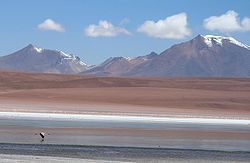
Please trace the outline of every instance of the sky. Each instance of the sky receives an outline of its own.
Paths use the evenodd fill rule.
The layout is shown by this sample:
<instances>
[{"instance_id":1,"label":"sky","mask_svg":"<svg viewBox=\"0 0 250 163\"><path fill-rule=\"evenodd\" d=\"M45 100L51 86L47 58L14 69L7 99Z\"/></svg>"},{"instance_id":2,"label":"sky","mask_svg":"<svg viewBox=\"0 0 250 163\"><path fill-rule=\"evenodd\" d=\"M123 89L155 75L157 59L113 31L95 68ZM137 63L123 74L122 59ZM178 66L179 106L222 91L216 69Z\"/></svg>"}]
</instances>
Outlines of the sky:
<instances>
[{"instance_id":1,"label":"sky","mask_svg":"<svg viewBox=\"0 0 250 163\"><path fill-rule=\"evenodd\" d=\"M98 64L110 57L119 56L134 57L148 54L153 51L159 53L175 44L189 40L200 34L204 35L208 34L215 35L231 36L244 43L250 45L250 0L139 0L0 0L0 56L6 55L14 52L30 44L33 44L41 48L61 50L65 52L77 55L85 62L89 64Z\"/></svg>"}]
</instances>

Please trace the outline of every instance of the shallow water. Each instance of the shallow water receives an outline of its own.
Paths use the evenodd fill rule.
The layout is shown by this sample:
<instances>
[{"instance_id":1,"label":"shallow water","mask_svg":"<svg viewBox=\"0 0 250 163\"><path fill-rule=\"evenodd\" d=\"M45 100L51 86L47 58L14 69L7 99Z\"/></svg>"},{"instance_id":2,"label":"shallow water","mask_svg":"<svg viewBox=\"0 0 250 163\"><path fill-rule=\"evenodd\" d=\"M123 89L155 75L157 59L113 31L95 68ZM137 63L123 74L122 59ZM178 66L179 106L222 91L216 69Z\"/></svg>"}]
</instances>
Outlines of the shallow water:
<instances>
[{"instance_id":1,"label":"shallow water","mask_svg":"<svg viewBox=\"0 0 250 163\"><path fill-rule=\"evenodd\" d=\"M93 119L81 120L74 120L68 121L48 119L45 120L41 119L38 120L21 118L5 118L1 117L0 122L0 143L21 143L54 144L63 144L86 145L121 146L130 147L128 146L139 147L175 148L186 149L204 149L227 150L231 150L250 151L250 128L248 125L216 124L188 123L182 122L171 123L155 122L135 122L127 121L105 120L97 120ZM194 137L188 138L184 135L178 135L178 138L159 136L149 136L139 135L135 136L127 134L127 135L97 134L86 134L83 130L80 134L78 129L86 129L84 128L101 129L109 128L130 129L153 130L160 130L164 131L171 130L175 130L179 131L190 130L200 132L204 131L237 132L245 132L249 133L249 139L223 139L223 137L207 139L209 138L201 138L197 139L194 134ZM35 134L34 129L36 132L48 130L50 133L46 137L45 141L41 141L39 135ZM62 130L58 132L55 131L59 128L71 128L70 131L66 130ZM21 129L25 129L25 132Z\"/></svg>"}]
</instances>

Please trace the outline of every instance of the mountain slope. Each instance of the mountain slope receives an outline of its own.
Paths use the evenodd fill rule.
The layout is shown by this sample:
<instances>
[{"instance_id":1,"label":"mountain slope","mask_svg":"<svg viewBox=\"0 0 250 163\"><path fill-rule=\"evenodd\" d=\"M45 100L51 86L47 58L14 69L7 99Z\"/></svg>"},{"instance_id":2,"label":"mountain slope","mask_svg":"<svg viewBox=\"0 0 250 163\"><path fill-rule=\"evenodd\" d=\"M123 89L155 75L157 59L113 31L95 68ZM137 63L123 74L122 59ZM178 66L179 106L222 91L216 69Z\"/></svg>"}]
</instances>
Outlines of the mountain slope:
<instances>
[{"instance_id":1,"label":"mountain slope","mask_svg":"<svg viewBox=\"0 0 250 163\"><path fill-rule=\"evenodd\" d=\"M115 60L110 64L108 69L104 69L107 67L98 67L99 72L104 70L107 72L106 75L129 76L204 76L227 77L237 76L246 77L250 77L250 47L230 37L215 36L209 35L205 36L199 35L192 40L179 44L175 45L161 53L160 55L154 55L149 59L144 60L141 62L137 62L137 64L133 64L133 59L125 61L121 64L121 63ZM87 70L93 74L99 75L95 69ZM119 66L119 72L113 73L114 68L116 71ZM138 61L140 57L139 57L134 59ZM140 58L147 57L145 56Z\"/></svg>"},{"instance_id":2,"label":"mountain slope","mask_svg":"<svg viewBox=\"0 0 250 163\"><path fill-rule=\"evenodd\" d=\"M38 48L31 44L26 47L16 52L6 56L0 57L0 68L3 69L18 71L29 72L53 73L58 73L67 74L78 73L87 69L87 65L81 61L79 57L69 54L67 54L61 51L51 50Z\"/></svg>"}]
</instances>

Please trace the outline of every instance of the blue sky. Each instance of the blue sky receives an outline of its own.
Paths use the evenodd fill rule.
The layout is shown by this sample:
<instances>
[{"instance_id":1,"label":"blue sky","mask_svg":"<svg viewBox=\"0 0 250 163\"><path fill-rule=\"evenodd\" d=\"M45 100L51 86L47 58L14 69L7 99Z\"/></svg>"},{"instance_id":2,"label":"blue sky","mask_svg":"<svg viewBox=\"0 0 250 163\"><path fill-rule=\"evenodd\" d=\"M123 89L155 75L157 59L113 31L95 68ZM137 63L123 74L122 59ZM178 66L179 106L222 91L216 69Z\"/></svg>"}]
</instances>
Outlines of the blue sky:
<instances>
[{"instance_id":1,"label":"blue sky","mask_svg":"<svg viewBox=\"0 0 250 163\"><path fill-rule=\"evenodd\" d=\"M97 64L112 56L125 56L130 57L149 54L152 51L159 53L174 44L188 40L194 37L198 34L207 34L232 36L246 44L250 45L250 12L249 8L250 4L250 0L203 0L137 0L0 0L0 20L1 24L0 37L0 56L9 54L31 43L43 48L52 49L57 49L80 56L86 62L90 64ZM104 25L107 28L103 29Z\"/></svg>"}]
</instances>

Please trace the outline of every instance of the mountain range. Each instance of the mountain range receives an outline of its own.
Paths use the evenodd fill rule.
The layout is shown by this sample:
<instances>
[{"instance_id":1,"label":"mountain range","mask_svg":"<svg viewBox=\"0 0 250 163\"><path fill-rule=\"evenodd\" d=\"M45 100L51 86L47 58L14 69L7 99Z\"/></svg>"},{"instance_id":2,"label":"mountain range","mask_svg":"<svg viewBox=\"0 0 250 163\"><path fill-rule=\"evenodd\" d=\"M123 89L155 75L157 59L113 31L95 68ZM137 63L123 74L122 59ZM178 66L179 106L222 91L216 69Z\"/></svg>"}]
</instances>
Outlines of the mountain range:
<instances>
[{"instance_id":1,"label":"mountain range","mask_svg":"<svg viewBox=\"0 0 250 163\"><path fill-rule=\"evenodd\" d=\"M174 45L159 54L152 52L150 54L133 58L119 57L112 57L98 65L90 66L85 63L78 57L74 55L55 50L50 50L38 48L34 45L30 45L12 54L6 56L0 57L0 69L4 69L11 70L29 72L54 73L69 74L76 74L102 76L148 76L146 77L155 76L192 76L215 77L250 77L250 47L247 45L242 43L231 37L207 35L205 36L199 35L189 41Z\"/></svg>"}]
</instances>

